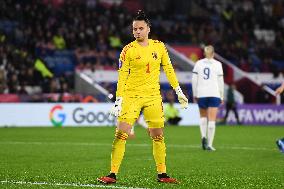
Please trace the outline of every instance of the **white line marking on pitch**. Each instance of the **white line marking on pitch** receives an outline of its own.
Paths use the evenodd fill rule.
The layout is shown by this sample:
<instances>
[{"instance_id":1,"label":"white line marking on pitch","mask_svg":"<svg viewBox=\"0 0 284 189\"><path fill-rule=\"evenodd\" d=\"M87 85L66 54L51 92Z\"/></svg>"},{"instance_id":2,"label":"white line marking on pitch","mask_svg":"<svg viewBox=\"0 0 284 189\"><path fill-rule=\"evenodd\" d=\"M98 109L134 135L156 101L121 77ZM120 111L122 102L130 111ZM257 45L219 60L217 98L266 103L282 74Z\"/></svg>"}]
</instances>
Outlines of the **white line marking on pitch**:
<instances>
[{"instance_id":1,"label":"white line marking on pitch","mask_svg":"<svg viewBox=\"0 0 284 189\"><path fill-rule=\"evenodd\" d=\"M13 181L3 180L5 181L0 181L2 185L3 184L11 184L28 185L43 185L56 186L60 186L81 187L98 188L105 188L122 189L148 189L146 188L129 187L121 186L115 186L103 185L87 184L69 183L57 183L39 182L35 182L17 181Z\"/></svg>"},{"instance_id":2,"label":"white line marking on pitch","mask_svg":"<svg viewBox=\"0 0 284 189\"><path fill-rule=\"evenodd\" d=\"M108 143L91 143L65 142L40 142L34 141L36 142L15 141L0 141L0 144L7 144L18 145L16 144L23 145L66 145L85 146L111 146L111 143L107 144ZM276 150L272 148L258 147L254 147L234 146L219 146L218 149L223 149L242 150L258 150L269 151L273 151ZM179 148L200 148L200 146L198 145L188 145L170 144L165 145L168 147ZM127 144L127 146L142 147L150 147L153 145L147 144Z\"/></svg>"}]
</instances>

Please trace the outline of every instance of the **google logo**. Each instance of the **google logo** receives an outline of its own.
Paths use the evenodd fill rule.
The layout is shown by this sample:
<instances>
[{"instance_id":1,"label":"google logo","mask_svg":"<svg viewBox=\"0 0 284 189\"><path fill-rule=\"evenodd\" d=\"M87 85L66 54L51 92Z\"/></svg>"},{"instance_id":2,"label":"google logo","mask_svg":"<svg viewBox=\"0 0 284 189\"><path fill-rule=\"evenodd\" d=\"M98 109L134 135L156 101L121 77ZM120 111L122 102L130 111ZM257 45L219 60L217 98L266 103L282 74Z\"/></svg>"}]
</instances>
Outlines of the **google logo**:
<instances>
[{"instance_id":1,"label":"google logo","mask_svg":"<svg viewBox=\"0 0 284 189\"><path fill-rule=\"evenodd\" d=\"M57 127L58 127L62 126L65 121L66 117L67 116L63 113L59 112L57 115L57 118L58 116L59 120L54 119L55 113L55 112L63 109L64 108L60 105L55 105L57 106L54 106L51 110L49 114L49 118L53 125Z\"/></svg>"}]
</instances>

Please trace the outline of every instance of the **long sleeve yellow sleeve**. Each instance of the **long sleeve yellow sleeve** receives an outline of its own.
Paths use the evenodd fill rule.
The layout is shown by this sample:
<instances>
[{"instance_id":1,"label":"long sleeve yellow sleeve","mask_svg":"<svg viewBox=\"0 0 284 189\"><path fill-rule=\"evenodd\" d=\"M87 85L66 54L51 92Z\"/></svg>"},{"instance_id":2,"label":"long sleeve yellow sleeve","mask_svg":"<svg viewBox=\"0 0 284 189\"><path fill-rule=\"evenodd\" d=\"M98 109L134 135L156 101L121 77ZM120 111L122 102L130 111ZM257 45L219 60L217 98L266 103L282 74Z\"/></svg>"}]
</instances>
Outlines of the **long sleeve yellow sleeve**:
<instances>
[{"instance_id":1,"label":"long sleeve yellow sleeve","mask_svg":"<svg viewBox=\"0 0 284 189\"><path fill-rule=\"evenodd\" d=\"M173 89L174 89L179 86L178 80L176 76L175 72L170 59L166 48L164 44L163 45L162 53L163 51L162 60L162 66L165 73L169 81L169 82Z\"/></svg>"},{"instance_id":2,"label":"long sleeve yellow sleeve","mask_svg":"<svg viewBox=\"0 0 284 189\"><path fill-rule=\"evenodd\" d=\"M130 73L129 59L128 56L127 51L131 46L132 45L129 45L125 46L120 55L119 64L118 75L118 79L116 95L118 97L123 97L125 89L125 86L128 76Z\"/></svg>"}]
</instances>

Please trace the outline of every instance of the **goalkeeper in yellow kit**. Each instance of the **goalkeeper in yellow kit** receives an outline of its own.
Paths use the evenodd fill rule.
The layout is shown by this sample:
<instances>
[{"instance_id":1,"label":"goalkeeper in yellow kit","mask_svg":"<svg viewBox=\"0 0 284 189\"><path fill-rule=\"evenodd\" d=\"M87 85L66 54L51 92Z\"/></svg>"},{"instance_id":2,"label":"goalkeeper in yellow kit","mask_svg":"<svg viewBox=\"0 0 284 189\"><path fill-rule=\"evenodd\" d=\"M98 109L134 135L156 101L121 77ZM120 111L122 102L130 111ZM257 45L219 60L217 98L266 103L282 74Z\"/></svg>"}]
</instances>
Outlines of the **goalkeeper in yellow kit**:
<instances>
[{"instance_id":1,"label":"goalkeeper in yellow kit","mask_svg":"<svg viewBox=\"0 0 284 189\"><path fill-rule=\"evenodd\" d=\"M139 117L140 111L143 111L145 119L148 125L150 137L152 138L153 144L153 154L155 161L158 174L158 181L168 183L176 183L177 180L168 176L166 172L166 150L163 133L164 121L164 116L159 82L160 70L161 65L171 85L178 95L178 99L184 109L188 106L188 101L180 87L166 49L165 45L160 41L149 39L148 37L150 30L150 23L147 17L142 11L138 11L137 15L133 20L133 34L136 40L125 46L120 55L119 64L119 75L117 87L115 104L110 113L113 115L118 117L118 123L115 136L112 147L111 160L111 169L109 175L98 178L98 181L105 184L115 183L117 174L124 155L126 141L130 133L132 126L138 117Z\"/></svg>"}]
</instances>

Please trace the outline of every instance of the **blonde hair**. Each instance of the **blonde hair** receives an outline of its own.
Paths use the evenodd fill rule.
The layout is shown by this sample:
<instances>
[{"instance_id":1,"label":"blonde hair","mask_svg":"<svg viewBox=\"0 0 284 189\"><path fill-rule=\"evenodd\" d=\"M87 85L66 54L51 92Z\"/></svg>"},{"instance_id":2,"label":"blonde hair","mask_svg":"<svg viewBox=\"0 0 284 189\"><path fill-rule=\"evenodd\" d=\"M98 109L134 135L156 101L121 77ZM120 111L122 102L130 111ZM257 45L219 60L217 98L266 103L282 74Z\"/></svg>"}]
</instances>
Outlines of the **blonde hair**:
<instances>
[{"instance_id":1,"label":"blonde hair","mask_svg":"<svg viewBox=\"0 0 284 189\"><path fill-rule=\"evenodd\" d=\"M204 54L206 58L213 58L214 56L214 47L211 45L207 45L209 46L205 46L204 49Z\"/></svg>"}]
</instances>

